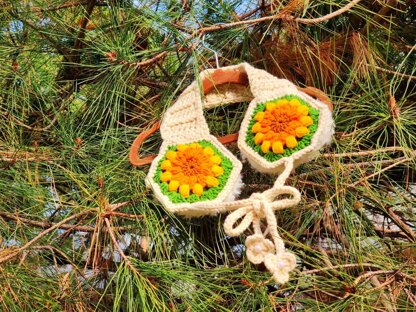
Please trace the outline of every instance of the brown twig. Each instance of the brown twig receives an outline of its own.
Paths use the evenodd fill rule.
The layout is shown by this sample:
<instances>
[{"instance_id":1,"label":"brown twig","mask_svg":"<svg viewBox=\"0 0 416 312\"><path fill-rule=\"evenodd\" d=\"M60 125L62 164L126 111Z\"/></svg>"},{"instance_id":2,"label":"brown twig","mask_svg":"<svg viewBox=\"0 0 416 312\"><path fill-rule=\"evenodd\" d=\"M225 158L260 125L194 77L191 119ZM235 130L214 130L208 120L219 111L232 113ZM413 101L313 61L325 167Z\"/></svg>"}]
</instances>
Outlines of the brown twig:
<instances>
[{"instance_id":1,"label":"brown twig","mask_svg":"<svg viewBox=\"0 0 416 312\"><path fill-rule=\"evenodd\" d=\"M128 213L115 212L109 211L111 212L106 212L102 214L102 217L119 216L117 217L132 219L140 219L144 217L142 215L126 214Z\"/></svg>"},{"instance_id":2,"label":"brown twig","mask_svg":"<svg viewBox=\"0 0 416 312\"><path fill-rule=\"evenodd\" d=\"M355 187L365 181L380 175L381 173L393 168L401 164L412 160L406 157L402 157L397 159L396 159L394 163L384 168L379 171L372 174L368 176L366 176L358 180L353 183L349 184L348 187L351 188Z\"/></svg>"},{"instance_id":3,"label":"brown twig","mask_svg":"<svg viewBox=\"0 0 416 312\"><path fill-rule=\"evenodd\" d=\"M236 19L240 21L245 19L253 15L259 11L260 10L264 8L262 7L264 6L260 5L258 7L248 12L238 16L236 16Z\"/></svg>"},{"instance_id":4,"label":"brown twig","mask_svg":"<svg viewBox=\"0 0 416 312\"><path fill-rule=\"evenodd\" d=\"M48 125L42 128L38 128L33 126L29 126L25 124L17 118L5 112L5 113L0 114L11 119L16 123L25 128L29 130L34 131L40 132L47 131L57 122L58 118L59 115L55 113L54 117L53 118L49 123Z\"/></svg>"},{"instance_id":5,"label":"brown twig","mask_svg":"<svg viewBox=\"0 0 416 312\"><path fill-rule=\"evenodd\" d=\"M411 80L416 80L416 76L406 74L391 70L386 69L378 66L373 66L376 70L390 74L397 76L404 77L402 78L407 78Z\"/></svg>"},{"instance_id":6,"label":"brown twig","mask_svg":"<svg viewBox=\"0 0 416 312\"><path fill-rule=\"evenodd\" d=\"M15 214L2 211L0 211L0 217L6 219L15 221L17 223L23 223L32 225L41 228L46 229L52 227L53 227L58 223L54 223L46 221L38 221L29 219ZM94 231L94 227L82 225L67 224L65 223L60 225L57 228L69 230L74 231L92 232Z\"/></svg>"},{"instance_id":7,"label":"brown twig","mask_svg":"<svg viewBox=\"0 0 416 312\"><path fill-rule=\"evenodd\" d=\"M241 20L224 24L220 24L198 28L194 31L187 31L191 35L184 41L187 41L197 37L200 37L204 34L224 29L227 29L244 25L252 25L264 22L278 20L290 21L305 24L316 24L333 18L344 13L349 10L362 0L353 0L345 6L329 14L316 18L299 18L285 14L276 14L271 16L267 16L255 19L245 20ZM81 55L76 51L82 48L82 43L85 36L86 27L95 5L98 5L97 1L93 0L88 1L76 2L72 1L62 4L54 8L47 9L37 8L32 8L32 12L43 12L46 10L57 10L77 5L87 5L84 17L81 19L79 32L73 46L74 51L70 54L62 49L52 38L44 34L40 34L47 39L67 58L71 58L71 62L78 63ZM163 59L170 51L164 51L157 54L151 58L143 61L131 63L114 59L118 63L128 65L129 67L142 68L152 65ZM241 18L245 18L250 16L261 8L258 8L240 17ZM29 22L25 21L28 26L37 30L35 26ZM173 25L177 28L186 31L181 25ZM181 48L178 44L175 51ZM194 45L190 50L195 49L195 43Z\"/></svg>"},{"instance_id":8,"label":"brown twig","mask_svg":"<svg viewBox=\"0 0 416 312\"><path fill-rule=\"evenodd\" d=\"M365 273L360 275L354 280L353 284L356 288L361 281L361 280L373 277L374 276L384 274L395 274L399 273L399 271L393 270L377 270L379 271L375 271L365 272Z\"/></svg>"},{"instance_id":9,"label":"brown twig","mask_svg":"<svg viewBox=\"0 0 416 312\"><path fill-rule=\"evenodd\" d=\"M409 159L404 156L396 159L391 159L372 161L360 162L354 163L342 164L342 167L347 169L348 168L363 168L377 164L378 165L384 166L392 164L395 165L398 161L402 162L407 161L405 160L410 161ZM289 176L288 181L296 179L296 180L305 179L310 176L316 177L319 173L320 174L324 173L328 171L333 172L335 168L331 167L327 167L325 168L316 170L308 172L303 173L297 176L290 177ZM367 179L372 177L367 176L369 177L364 177Z\"/></svg>"},{"instance_id":10,"label":"brown twig","mask_svg":"<svg viewBox=\"0 0 416 312\"><path fill-rule=\"evenodd\" d=\"M416 241L416 233L404 222L401 219L390 207L385 207L386 211L389 217L405 232L407 236L408 236L414 241Z\"/></svg>"},{"instance_id":11,"label":"brown twig","mask_svg":"<svg viewBox=\"0 0 416 312\"><path fill-rule=\"evenodd\" d=\"M393 230L374 226L374 230L380 235L383 237L386 236L405 238L408 238L408 235L407 235L403 232L400 230Z\"/></svg>"},{"instance_id":12,"label":"brown twig","mask_svg":"<svg viewBox=\"0 0 416 312\"><path fill-rule=\"evenodd\" d=\"M130 63L125 61L119 61L120 64L127 65L130 67L135 68L144 68L154 64L163 59L169 52L170 51L164 51L160 53L149 59L142 61Z\"/></svg>"},{"instance_id":13,"label":"brown twig","mask_svg":"<svg viewBox=\"0 0 416 312\"><path fill-rule=\"evenodd\" d=\"M380 149L365 151L358 152L342 153L337 154L333 153L325 153L321 155L321 157L330 158L337 158L365 156L369 156L380 153L392 152L403 151L401 152L412 151L409 149L398 146L391 146L393 147L380 148Z\"/></svg>"},{"instance_id":14,"label":"brown twig","mask_svg":"<svg viewBox=\"0 0 416 312\"><path fill-rule=\"evenodd\" d=\"M88 255L86 261L84 270L86 270L88 265L91 264L94 269L96 267L97 259L99 254L99 250L98 243L102 227L102 218L98 218L94 228L94 232L91 235L91 239L90 246L88 251Z\"/></svg>"},{"instance_id":15,"label":"brown twig","mask_svg":"<svg viewBox=\"0 0 416 312\"><path fill-rule=\"evenodd\" d=\"M140 68L145 68L152 65L165 58L169 52L170 51L164 51L162 52L157 54L151 58L143 61L133 62L128 62L124 60L118 60L116 56L116 55L111 54L116 52L109 52L105 54L110 63L115 63L128 67L137 69ZM175 46L179 47L179 45L176 45L172 47L175 48ZM139 81L142 78L138 78ZM143 81L145 83L149 81ZM159 82L159 86L160 88L160 84Z\"/></svg>"},{"instance_id":16,"label":"brown twig","mask_svg":"<svg viewBox=\"0 0 416 312\"><path fill-rule=\"evenodd\" d=\"M0 151L0 161L12 162L21 161L38 161L53 162L57 160L59 160L59 158L47 155L46 153L37 153L26 151Z\"/></svg>"},{"instance_id":17,"label":"brown twig","mask_svg":"<svg viewBox=\"0 0 416 312\"><path fill-rule=\"evenodd\" d=\"M311 25L312 24L322 23L321 22L329 20L346 12L361 1L362 0L354 0L352 1L351 1L345 6L331 13L318 18L307 19L303 18L298 18L292 19L295 21L299 23Z\"/></svg>"},{"instance_id":18,"label":"brown twig","mask_svg":"<svg viewBox=\"0 0 416 312\"><path fill-rule=\"evenodd\" d=\"M326 203L326 207L330 207L330 204L332 200L338 196L340 192L344 191L346 189L353 188L362 183L381 174L381 173L393 168L403 163L411 160L406 157L402 157L399 159L394 160L394 163L370 175L364 177L356 181L345 186L345 188L342 188L337 191L328 199ZM402 221L401 221L399 217L397 221L394 219L397 223L403 230L412 240L416 240L416 234ZM398 216L394 214L396 217Z\"/></svg>"},{"instance_id":19,"label":"brown twig","mask_svg":"<svg viewBox=\"0 0 416 312\"><path fill-rule=\"evenodd\" d=\"M286 21L291 21L303 24L316 24L325 21L329 20L346 12L362 0L353 0L345 6L329 14L322 16L318 18L298 18L296 17L278 14L270 16L263 17L255 19L233 22L225 24L220 24L204 27L198 29L194 32L194 36L198 33L207 33L220 30L246 25L257 24L262 22L273 21L279 19Z\"/></svg>"},{"instance_id":20,"label":"brown twig","mask_svg":"<svg viewBox=\"0 0 416 312\"><path fill-rule=\"evenodd\" d=\"M79 32L78 33L77 39L75 40L73 48L76 50L81 48L82 46L82 41L85 35L86 27L89 21L89 18L92 13L93 10L95 5L95 0L88 0L88 5L86 9L84 17L81 19Z\"/></svg>"},{"instance_id":21,"label":"brown twig","mask_svg":"<svg viewBox=\"0 0 416 312\"><path fill-rule=\"evenodd\" d=\"M375 177L379 175L383 172L388 170L401 164L405 162L411 161L411 159L404 157L400 157L400 158L388 160L383 160L371 162L364 162L360 163L348 164L343 165L343 167L358 167L362 168L373 163L381 164L383 165L390 164L390 165L370 175L364 177L358 180L353 183L346 185L346 188L351 188L355 187L365 181ZM299 178L320 172L329 171L333 171L333 168L326 168L324 169L316 170L312 172L302 174L297 177ZM339 192L344 190L344 188L333 194L327 202L328 203L339 194Z\"/></svg>"},{"instance_id":22,"label":"brown twig","mask_svg":"<svg viewBox=\"0 0 416 312\"><path fill-rule=\"evenodd\" d=\"M364 273L360 275L354 280L353 284L355 287L364 279L370 278L377 275L386 274L393 274L393 275L397 274L406 279L416 282L416 278L409 275L399 270L378 270L376 271L369 271ZM303 275L307 275L316 273L323 272L335 269L346 268L363 268L363 267L380 269L381 268L377 265L369 263L355 263L353 264L348 264L332 266L316 269L304 271L300 271L299 274Z\"/></svg>"},{"instance_id":23,"label":"brown twig","mask_svg":"<svg viewBox=\"0 0 416 312\"><path fill-rule=\"evenodd\" d=\"M55 223L50 227L44 231L40 233L34 238L22 246L18 248L11 250L9 254L0 258L0 264L4 262L13 258L23 251L48 234L53 231L59 228L64 224L68 223L69 221L79 217L90 212L89 210L85 210L85 211L75 214L57 223Z\"/></svg>"},{"instance_id":24,"label":"brown twig","mask_svg":"<svg viewBox=\"0 0 416 312\"><path fill-rule=\"evenodd\" d=\"M127 201L123 202L115 204L110 204L108 207L108 211L114 212L116 210L126 206L132 203L130 202L132 201Z\"/></svg>"},{"instance_id":25,"label":"brown twig","mask_svg":"<svg viewBox=\"0 0 416 312\"><path fill-rule=\"evenodd\" d=\"M380 22L389 20L387 16L390 12L392 10L398 10L394 7L398 4L398 0L387 0L382 6L380 10L374 14L374 15L370 20L369 18L369 23L368 27L363 27L362 31L364 35L368 33L367 32L373 29L376 25L380 25Z\"/></svg>"},{"instance_id":26,"label":"brown twig","mask_svg":"<svg viewBox=\"0 0 416 312\"><path fill-rule=\"evenodd\" d=\"M30 12L35 13L39 13L57 11L63 9L70 8L74 7L88 4L88 0L86 1L69 1L54 7L47 8L39 7L34 7L30 8ZM102 2L104 3L100 3L96 1L95 5L98 6L106 6L109 4Z\"/></svg>"},{"instance_id":27,"label":"brown twig","mask_svg":"<svg viewBox=\"0 0 416 312\"><path fill-rule=\"evenodd\" d=\"M129 268L134 272L138 274L140 274L139 273L138 269L134 266L128 257L126 256L118 243L113 230L111 226L110 222L108 218L104 218L104 221L106 225L111 239L115 247L119 253L120 255L124 260Z\"/></svg>"},{"instance_id":28,"label":"brown twig","mask_svg":"<svg viewBox=\"0 0 416 312\"><path fill-rule=\"evenodd\" d=\"M403 289L407 295L409 299L412 303L414 306L415 308L416 306L416 295L411 293L411 291L410 291L406 288Z\"/></svg>"},{"instance_id":29,"label":"brown twig","mask_svg":"<svg viewBox=\"0 0 416 312\"><path fill-rule=\"evenodd\" d=\"M380 267L378 265L370 263L349 263L351 264L346 264L340 265L330 266L322 268L310 270L302 271L301 270L300 274L305 275L317 273L331 270L335 269L346 268L364 268L362 267L374 268L379 269Z\"/></svg>"},{"instance_id":30,"label":"brown twig","mask_svg":"<svg viewBox=\"0 0 416 312\"><path fill-rule=\"evenodd\" d=\"M369 205L372 208L381 211L385 216L389 218L399 227L404 231L399 235L401 236L405 235L405 237L410 239L411 240L416 241L416 235L412 229L403 221L401 219L390 207L384 207L383 203L382 203L376 198L372 198L378 206L378 207ZM378 230L375 226L375 230L377 231Z\"/></svg>"}]
</instances>

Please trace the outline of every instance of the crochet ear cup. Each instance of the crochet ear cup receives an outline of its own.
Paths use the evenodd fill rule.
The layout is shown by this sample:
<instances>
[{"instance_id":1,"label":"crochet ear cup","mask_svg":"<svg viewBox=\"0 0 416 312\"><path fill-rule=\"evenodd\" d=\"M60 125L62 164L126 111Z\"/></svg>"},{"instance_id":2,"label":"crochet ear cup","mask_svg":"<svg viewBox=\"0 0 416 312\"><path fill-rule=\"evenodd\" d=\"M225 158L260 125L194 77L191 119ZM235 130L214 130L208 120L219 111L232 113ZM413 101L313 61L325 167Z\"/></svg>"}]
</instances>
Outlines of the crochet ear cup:
<instances>
[{"instance_id":1,"label":"crochet ear cup","mask_svg":"<svg viewBox=\"0 0 416 312\"><path fill-rule=\"evenodd\" d=\"M213 203L222 202L227 199L233 199L232 196L234 185L238 184L239 176L241 169L241 163L213 137L192 142L176 144L164 144L161 148L159 155L152 163L148 176L147 182L152 188L158 200L170 211L188 216L196 216L220 212L214 208L206 209L200 205L205 202Z\"/></svg>"},{"instance_id":2,"label":"crochet ear cup","mask_svg":"<svg viewBox=\"0 0 416 312\"><path fill-rule=\"evenodd\" d=\"M240 129L238 143L240 149L254 168L261 172L272 173L280 173L283 169L283 159L288 157L292 158L295 166L310 160L316 156L320 148L331 141L334 126L329 108L324 104L292 88L289 93L279 92L273 97L262 102L254 101L250 104ZM279 85L279 79L275 83Z\"/></svg>"}]
</instances>

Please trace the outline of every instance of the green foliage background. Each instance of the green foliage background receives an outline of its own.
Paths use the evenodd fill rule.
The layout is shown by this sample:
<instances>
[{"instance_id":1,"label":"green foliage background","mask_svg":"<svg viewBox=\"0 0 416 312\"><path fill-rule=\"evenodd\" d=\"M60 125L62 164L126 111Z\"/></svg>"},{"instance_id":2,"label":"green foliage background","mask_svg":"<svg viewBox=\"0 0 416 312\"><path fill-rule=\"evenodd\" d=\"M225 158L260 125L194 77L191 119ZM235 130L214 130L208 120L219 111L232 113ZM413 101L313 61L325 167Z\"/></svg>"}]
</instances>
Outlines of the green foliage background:
<instances>
[{"instance_id":1,"label":"green foliage background","mask_svg":"<svg viewBox=\"0 0 416 312\"><path fill-rule=\"evenodd\" d=\"M415 162L416 131L415 80L416 5L413 0L361 1L344 12L318 22L311 20L334 12L352 2L340 0L201 1L55 0L0 0L0 311L401 311L413 311L416 305ZM262 266L251 265L244 256L244 237L230 238L222 230L224 216L184 219L168 214L154 199L143 183L148 166L133 168L127 158L130 145L138 133L149 128L202 69L215 66L212 52L200 44L204 33L206 45L219 52L221 66L245 61L302 86L312 86L323 90L333 102L336 131L333 145L314 161L297 168L287 183L300 189L303 198L300 206L278 213L279 230L289 248L300 260L298 268L287 285L276 285ZM206 110L212 132L218 136L236 132L244 115L245 104ZM255 172L246 165L244 169L245 188L241 197L269 188L274 179ZM156 133L148 139L142 149L143 155L156 153L162 141ZM227 146L238 155L236 147L232 144Z\"/></svg>"}]
</instances>

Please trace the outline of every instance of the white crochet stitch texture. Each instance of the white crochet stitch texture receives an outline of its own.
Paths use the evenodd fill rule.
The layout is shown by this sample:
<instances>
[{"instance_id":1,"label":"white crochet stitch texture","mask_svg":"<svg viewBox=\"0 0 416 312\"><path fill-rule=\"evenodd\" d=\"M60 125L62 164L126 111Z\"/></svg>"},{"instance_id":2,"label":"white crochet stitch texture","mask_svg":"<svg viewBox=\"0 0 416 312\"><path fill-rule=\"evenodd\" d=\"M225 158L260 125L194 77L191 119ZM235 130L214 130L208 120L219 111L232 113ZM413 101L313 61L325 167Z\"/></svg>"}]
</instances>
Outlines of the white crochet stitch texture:
<instances>
[{"instance_id":1,"label":"white crochet stitch texture","mask_svg":"<svg viewBox=\"0 0 416 312\"><path fill-rule=\"evenodd\" d=\"M286 250L282 238L278 235L275 211L295 206L300 200L300 193L296 188L284 185L287 178L294 167L315 157L321 147L331 141L334 125L330 111L326 105L301 92L289 80L279 79L264 71L255 68L246 63L222 68L228 71L232 70L246 72L249 82L249 88L241 86L220 86L202 99L199 81L195 81L183 91L177 100L165 113L160 129L163 142L158 156L152 163L146 181L153 190L156 197L168 211L189 217L194 217L230 211L224 223L224 228L227 235L238 236L252 226L254 234L246 239L247 257L254 264L264 263L278 283L285 283L289 278L289 272L296 267L296 257ZM161 185L154 180L157 169L169 146L194 143L203 140L209 141L227 158L231 161L233 166L227 182L215 198L203 201L174 203L161 190ZM253 150L246 142L246 135L250 120L257 105L286 95L295 95L319 111L318 127L308 146L276 161L270 162ZM240 171L242 167L241 162L218 141L214 136L210 135L208 126L203 114L203 109L230 103L238 102L251 100L239 133L238 145L242 153L257 171L273 174L279 174L272 188L262 193L254 193L248 199L232 200L234 193L241 185ZM202 71L199 79L209 78L214 69Z\"/></svg>"}]
</instances>

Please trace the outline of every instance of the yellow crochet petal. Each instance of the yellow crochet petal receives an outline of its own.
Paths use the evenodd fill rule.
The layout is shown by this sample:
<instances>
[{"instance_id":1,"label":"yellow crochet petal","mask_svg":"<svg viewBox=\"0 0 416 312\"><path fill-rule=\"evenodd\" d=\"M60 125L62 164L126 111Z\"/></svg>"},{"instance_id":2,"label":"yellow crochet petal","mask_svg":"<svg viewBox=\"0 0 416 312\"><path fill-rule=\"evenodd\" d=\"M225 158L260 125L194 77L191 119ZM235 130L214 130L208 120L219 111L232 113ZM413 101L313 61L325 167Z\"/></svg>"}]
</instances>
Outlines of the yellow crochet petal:
<instances>
[{"instance_id":1,"label":"yellow crochet petal","mask_svg":"<svg viewBox=\"0 0 416 312\"><path fill-rule=\"evenodd\" d=\"M290 102L286 99L281 99L277 101L277 104L278 106L285 105Z\"/></svg>"},{"instance_id":2,"label":"yellow crochet petal","mask_svg":"<svg viewBox=\"0 0 416 312\"><path fill-rule=\"evenodd\" d=\"M310 133L309 129L304 126L300 126L302 127L297 127L295 130L296 136L299 138L301 138L306 135Z\"/></svg>"},{"instance_id":3,"label":"yellow crochet petal","mask_svg":"<svg viewBox=\"0 0 416 312\"><path fill-rule=\"evenodd\" d=\"M213 154L215 153L214 150L210 147L205 147L203 151L205 152L203 153L209 156L215 155Z\"/></svg>"},{"instance_id":4,"label":"yellow crochet petal","mask_svg":"<svg viewBox=\"0 0 416 312\"><path fill-rule=\"evenodd\" d=\"M179 193L185 198L189 197L190 193L190 188L188 184L183 184L179 186Z\"/></svg>"},{"instance_id":5,"label":"yellow crochet petal","mask_svg":"<svg viewBox=\"0 0 416 312\"><path fill-rule=\"evenodd\" d=\"M293 136L288 136L286 139L286 146L289 148L295 148L297 145L297 141L295 137Z\"/></svg>"},{"instance_id":6,"label":"yellow crochet petal","mask_svg":"<svg viewBox=\"0 0 416 312\"><path fill-rule=\"evenodd\" d=\"M263 112L259 112L255 115L254 119L257 121L262 121L264 117L265 113Z\"/></svg>"},{"instance_id":7,"label":"yellow crochet petal","mask_svg":"<svg viewBox=\"0 0 416 312\"><path fill-rule=\"evenodd\" d=\"M301 105L301 102L297 99L291 99L289 103L290 103L291 106L295 106L296 107Z\"/></svg>"},{"instance_id":8,"label":"yellow crochet petal","mask_svg":"<svg viewBox=\"0 0 416 312\"><path fill-rule=\"evenodd\" d=\"M212 170L215 176L216 177L217 177L223 174L224 173L224 169L222 167L215 165L213 167L212 165Z\"/></svg>"},{"instance_id":9,"label":"yellow crochet petal","mask_svg":"<svg viewBox=\"0 0 416 312\"><path fill-rule=\"evenodd\" d=\"M167 170L171 168L172 166L171 161L169 160L165 160L163 161L162 162L160 168L163 170Z\"/></svg>"},{"instance_id":10,"label":"yellow crochet petal","mask_svg":"<svg viewBox=\"0 0 416 312\"><path fill-rule=\"evenodd\" d=\"M187 149L188 147L188 145L184 144L180 144L178 145L177 146L177 151L181 151L181 152Z\"/></svg>"},{"instance_id":11,"label":"yellow crochet petal","mask_svg":"<svg viewBox=\"0 0 416 312\"><path fill-rule=\"evenodd\" d=\"M189 147L194 148L199 148L202 146L198 143L191 143L189 146Z\"/></svg>"},{"instance_id":12,"label":"yellow crochet petal","mask_svg":"<svg viewBox=\"0 0 416 312\"><path fill-rule=\"evenodd\" d=\"M167 171L168 172L164 172L162 173L160 178L162 182L166 182L170 181L172 177L172 173Z\"/></svg>"},{"instance_id":13,"label":"yellow crochet petal","mask_svg":"<svg viewBox=\"0 0 416 312\"><path fill-rule=\"evenodd\" d=\"M166 158L169 160L174 160L176 158L177 154L175 151L168 151L166 154Z\"/></svg>"},{"instance_id":14,"label":"yellow crochet petal","mask_svg":"<svg viewBox=\"0 0 416 312\"><path fill-rule=\"evenodd\" d=\"M212 176L208 176L206 179L207 186L210 187L216 187L220 184L219 183L218 179Z\"/></svg>"},{"instance_id":15,"label":"yellow crochet petal","mask_svg":"<svg viewBox=\"0 0 416 312\"><path fill-rule=\"evenodd\" d=\"M192 192L198 196L201 196L203 193L203 188L201 184L196 183L193 187L192 190Z\"/></svg>"},{"instance_id":16,"label":"yellow crochet petal","mask_svg":"<svg viewBox=\"0 0 416 312\"><path fill-rule=\"evenodd\" d=\"M309 116L303 116L300 118L300 122L303 123L301 124L307 127L313 124L313 119Z\"/></svg>"},{"instance_id":17,"label":"yellow crochet petal","mask_svg":"<svg viewBox=\"0 0 416 312\"><path fill-rule=\"evenodd\" d=\"M263 141L265 135L262 133L257 133L254 138L254 141L256 145L260 145Z\"/></svg>"},{"instance_id":18,"label":"yellow crochet petal","mask_svg":"<svg viewBox=\"0 0 416 312\"><path fill-rule=\"evenodd\" d=\"M173 181L170 181L168 188L169 191L172 192L176 192L179 186L179 182L175 180L171 180Z\"/></svg>"},{"instance_id":19,"label":"yellow crochet petal","mask_svg":"<svg viewBox=\"0 0 416 312\"><path fill-rule=\"evenodd\" d=\"M266 105L266 110L268 111L272 111L276 106L276 104L272 102L268 102Z\"/></svg>"},{"instance_id":20,"label":"yellow crochet petal","mask_svg":"<svg viewBox=\"0 0 416 312\"><path fill-rule=\"evenodd\" d=\"M309 108L308 107L304 105L301 105L297 107L297 111L299 115L300 114L302 116L307 116L309 112Z\"/></svg>"},{"instance_id":21,"label":"yellow crochet petal","mask_svg":"<svg viewBox=\"0 0 416 312\"><path fill-rule=\"evenodd\" d=\"M272 148L273 152L276 154L281 154L285 151L284 150L282 142L278 141L277 141L273 143Z\"/></svg>"},{"instance_id":22,"label":"yellow crochet petal","mask_svg":"<svg viewBox=\"0 0 416 312\"><path fill-rule=\"evenodd\" d=\"M256 133L260 132L261 128L261 124L258 122L254 124L252 128L252 132L255 133Z\"/></svg>"},{"instance_id":23,"label":"yellow crochet petal","mask_svg":"<svg viewBox=\"0 0 416 312\"><path fill-rule=\"evenodd\" d=\"M216 155L212 156L211 155L210 160L211 162L216 165L219 165L221 162L222 161L220 156Z\"/></svg>"},{"instance_id":24,"label":"yellow crochet petal","mask_svg":"<svg viewBox=\"0 0 416 312\"><path fill-rule=\"evenodd\" d=\"M270 149L271 146L271 142L267 140L263 142L261 146L261 149L263 153L267 153Z\"/></svg>"}]
</instances>

